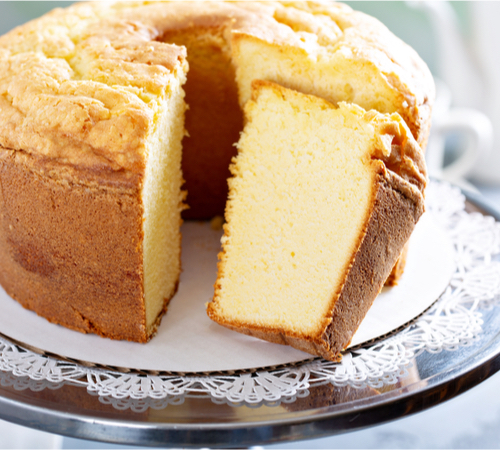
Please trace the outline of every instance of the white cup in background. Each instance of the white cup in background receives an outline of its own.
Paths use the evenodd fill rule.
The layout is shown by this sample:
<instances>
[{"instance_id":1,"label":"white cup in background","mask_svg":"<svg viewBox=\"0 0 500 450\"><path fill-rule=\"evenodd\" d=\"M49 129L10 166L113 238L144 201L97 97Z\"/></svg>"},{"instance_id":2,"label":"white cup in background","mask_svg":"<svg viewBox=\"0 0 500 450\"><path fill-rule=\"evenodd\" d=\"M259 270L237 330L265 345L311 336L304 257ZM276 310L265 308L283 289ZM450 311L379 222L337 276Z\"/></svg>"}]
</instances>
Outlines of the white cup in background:
<instances>
[{"instance_id":1,"label":"white cup in background","mask_svg":"<svg viewBox=\"0 0 500 450\"><path fill-rule=\"evenodd\" d=\"M443 171L443 177L457 178L457 174L469 177L476 182L500 186L500 107L500 53L499 49L500 31L498 20L500 16L500 2L476 1L466 2L467 16L462 18L466 27L461 28L459 18L451 2L443 1L420 0L408 3L417 7L427 14L433 29L436 50L437 74L450 87L455 105L475 108L486 114L494 126L493 130L484 128L483 132L492 133L483 139L483 147L491 137L489 151L484 146L479 157L474 156L476 162L475 166L469 171L471 153L455 166ZM479 122L471 115L471 123ZM440 129L438 123L435 128Z\"/></svg>"},{"instance_id":2,"label":"white cup in background","mask_svg":"<svg viewBox=\"0 0 500 450\"><path fill-rule=\"evenodd\" d=\"M472 173L477 161L489 151L493 138L493 131L491 121L484 113L472 108L451 108L452 100L451 91L443 81L436 79L436 99L433 111L432 126L426 153L426 159L429 176L460 184ZM446 143L447 137L455 136L455 141L460 141L458 154L446 154L447 148Z\"/></svg>"}]
</instances>

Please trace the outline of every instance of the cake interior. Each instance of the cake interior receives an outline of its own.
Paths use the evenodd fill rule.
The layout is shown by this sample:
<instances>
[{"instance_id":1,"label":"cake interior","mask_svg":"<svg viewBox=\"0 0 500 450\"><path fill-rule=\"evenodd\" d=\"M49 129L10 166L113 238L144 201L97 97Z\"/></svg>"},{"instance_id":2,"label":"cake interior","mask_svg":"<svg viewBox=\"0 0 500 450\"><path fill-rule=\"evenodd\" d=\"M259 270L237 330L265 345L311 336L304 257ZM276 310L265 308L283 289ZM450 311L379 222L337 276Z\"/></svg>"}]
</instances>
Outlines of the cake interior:
<instances>
[{"instance_id":1,"label":"cake interior","mask_svg":"<svg viewBox=\"0 0 500 450\"><path fill-rule=\"evenodd\" d=\"M334 103L342 101L357 104L367 110L373 109L383 113L395 112L394 93L391 86L380 72L375 65L357 60L350 55L351 50L330 53L329 49L336 45L336 36L317 38L324 44L309 53L299 48L291 48L286 53L278 46L250 37L237 36L233 43L235 64L238 68L237 81L240 88L240 100L243 105L251 96L251 84L254 79L270 80L291 89L307 94L316 95ZM315 34L303 33L306 48L308 39L315 41ZM297 22L288 24L297 32L303 24ZM332 29L336 26L332 22ZM328 40L333 41L329 45Z\"/></svg>"},{"instance_id":2,"label":"cake interior","mask_svg":"<svg viewBox=\"0 0 500 450\"><path fill-rule=\"evenodd\" d=\"M185 80L185 74L179 69L179 73L172 81L167 92L162 96L150 102L157 102L152 107L154 111L154 125L151 131L146 150L147 160L143 189L143 203L144 207L143 228L144 235L143 246L143 259L145 306L147 334L151 335L155 330L158 318L166 307L167 302L175 293L180 272L181 237L180 230L183 201L181 164L182 148L181 142L184 135L184 93L182 86Z\"/></svg>"},{"instance_id":3,"label":"cake interior","mask_svg":"<svg viewBox=\"0 0 500 450\"><path fill-rule=\"evenodd\" d=\"M375 139L373 127L363 119L365 111L358 107L341 103L338 108L320 99L304 95L260 81L256 100L248 103L245 110L247 122L238 145L239 154L231 168L230 191L226 214L225 233L214 302L210 305L217 321L231 325L242 325L260 329L275 329L297 336L314 336L324 330L362 237L371 209L376 171L372 158Z\"/></svg>"},{"instance_id":4,"label":"cake interior","mask_svg":"<svg viewBox=\"0 0 500 450\"><path fill-rule=\"evenodd\" d=\"M395 112L393 88L375 66L357 61L343 52L331 53L330 50L342 32L329 18L330 35L325 35L327 27L318 36L307 28L305 21L307 15L292 18L274 17L280 22L300 33L306 47L308 40L318 39L321 44L312 46L309 54L303 49L277 45L246 35L227 35L222 27L184 28L171 30L160 37L161 41L186 47L189 72L185 88L188 107L186 114L186 127L188 134L184 137L182 169L186 183L188 209L182 214L185 219L210 219L217 215L223 215L227 196L227 179L230 174L228 168L232 158L236 155L235 144L243 127L242 107L250 98L250 88L253 80L258 79L271 81L303 93L315 95L334 103L342 101L357 104L367 110L373 109L383 113Z\"/></svg>"},{"instance_id":5,"label":"cake interior","mask_svg":"<svg viewBox=\"0 0 500 450\"><path fill-rule=\"evenodd\" d=\"M183 140L183 153L182 168L188 194L187 201L189 208L182 214L185 219L210 219L217 215L223 215L227 196L227 179L230 175L229 166L232 157L236 155L235 144L243 127L243 114L239 105L235 71L232 63L230 47L220 28L190 29L184 30L175 30L162 36L162 41L186 47L189 66L188 78L184 87L186 94L186 103L190 106L186 112L186 128L188 133Z\"/></svg>"}]
</instances>

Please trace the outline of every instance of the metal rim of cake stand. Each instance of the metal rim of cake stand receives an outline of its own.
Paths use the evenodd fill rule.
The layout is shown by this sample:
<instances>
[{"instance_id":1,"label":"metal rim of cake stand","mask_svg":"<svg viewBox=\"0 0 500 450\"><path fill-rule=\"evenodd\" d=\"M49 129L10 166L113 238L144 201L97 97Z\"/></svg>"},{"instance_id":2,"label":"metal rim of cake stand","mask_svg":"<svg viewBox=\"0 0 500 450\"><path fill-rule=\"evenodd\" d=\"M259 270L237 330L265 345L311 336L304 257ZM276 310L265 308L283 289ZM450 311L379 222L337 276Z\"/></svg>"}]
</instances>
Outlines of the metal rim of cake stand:
<instances>
[{"instance_id":1,"label":"metal rim of cake stand","mask_svg":"<svg viewBox=\"0 0 500 450\"><path fill-rule=\"evenodd\" d=\"M28 402L0 397L0 417L5 420L44 431L78 438L118 444L127 444L157 447L244 447L290 441L327 437L380 424L417 413L450 399L470 389L500 370L500 333L478 352L452 369L423 380L410 387L402 388L363 401L350 403L351 408L329 411L330 407L294 413L288 413L286 417L255 421L220 423L155 423L130 421L113 418L89 416L55 408L51 409Z\"/></svg>"}]
</instances>

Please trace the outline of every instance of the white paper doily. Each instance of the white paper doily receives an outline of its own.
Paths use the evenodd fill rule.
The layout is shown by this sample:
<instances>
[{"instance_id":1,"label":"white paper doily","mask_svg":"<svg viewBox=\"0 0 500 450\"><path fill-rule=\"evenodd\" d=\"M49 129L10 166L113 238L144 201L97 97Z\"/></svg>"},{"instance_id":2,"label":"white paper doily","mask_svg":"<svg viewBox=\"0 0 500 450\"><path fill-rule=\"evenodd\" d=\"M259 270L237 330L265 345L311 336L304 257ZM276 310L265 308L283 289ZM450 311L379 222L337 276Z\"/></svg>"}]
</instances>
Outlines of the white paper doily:
<instances>
[{"instance_id":1,"label":"white paper doily","mask_svg":"<svg viewBox=\"0 0 500 450\"><path fill-rule=\"evenodd\" d=\"M53 388L62 382L86 386L89 393L99 395L103 402L111 403L118 409L132 408L138 411L182 402L187 395L207 396L216 402L235 404L249 404L289 402L306 394L309 387L327 382L337 386L371 387L375 388L394 383L405 374L411 360L422 351L437 352L456 349L461 346L470 344L482 331L482 310L497 301L500 293L500 263L494 259L500 252L500 225L493 218L465 211L465 199L459 190L443 183L432 182L427 192L427 207L434 219L453 241L456 270L445 292L431 308L405 329L385 339L346 352L341 363L333 363L321 359L271 370L258 370L252 373L225 373L204 376L162 375L117 372L88 367L43 356L24 349L6 339L0 338L0 371L12 373L12 377L3 377L1 383L10 383L18 389L35 389L49 384Z\"/></svg>"}]
</instances>

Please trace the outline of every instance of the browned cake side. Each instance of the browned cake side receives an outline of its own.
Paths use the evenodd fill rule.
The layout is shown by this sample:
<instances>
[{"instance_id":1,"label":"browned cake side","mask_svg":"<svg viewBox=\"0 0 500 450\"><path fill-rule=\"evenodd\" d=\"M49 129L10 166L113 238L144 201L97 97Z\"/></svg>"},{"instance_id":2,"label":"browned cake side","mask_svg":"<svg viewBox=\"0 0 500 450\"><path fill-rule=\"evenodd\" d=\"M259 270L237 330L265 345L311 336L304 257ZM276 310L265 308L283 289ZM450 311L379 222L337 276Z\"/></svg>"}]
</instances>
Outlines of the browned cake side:
<instances>
[{"instance_id":1,"label":"browned cake side","mask_svg":"<svg viewBox=\"0 0 500 450\"><path fill-rule=\"evenodd\" d=\"M397 285L402 275L403 275L406 264L409 246L409 241L405 245L401 254L393 268L389 276L385 282L385 286L392 287Z\"/></svg>"},{"instance_id":2,"label":"browned cake side","mask_svg":"<svg viewBox=\"0 0 500 450\"><path fill-rule=\"evenodd\" d=\"M169 300L174 295L179 274L180 247L167 251L178 263L167 267L163 258L158 271L170 274L168 290L162 285L148 297L148 279L153 280L146 256L146 229L160 215L146 214L147 194L152 192L149 159L158 165L158 148L164 145L173 163L160 163L171 170L178 163L170 184L173 188L171 221L178 231L171 241L180 245L180 142L183 132L184 103L181 85L186 76L185 49L153 41L152 30L145 26L103 17L85 5L77 5L74 10L56 10L40 19L23 25L0 39L1 80L0 87L0 176L1 189L0 212L0 282L10 295L26 307L53 322L84 332L90 332L111 338L145 342L153 335ZM166 121L171 127L168 137L158 135ZM172 111L179 112L170 118L166 103ZM157 300L150 309L148 298Z\"/></svg>"},{"instance_id":3,"label":"browned cake side","mask_svg":"<svg viewBox=\"0 0 500 450\"><path fill-rule=\"evenodd\" d=\"M129 178L112 173L90 173L88 185L72 182L70 172L65 180L58 175L65 169L19 152L0 150L0 178L1 182L0 201L0 281L8 293L26 307L54 322L84 332L90 332L109 337L143 342L147 340L145 320L142 262L142 205L139 188L141 180L138 176ZM92 176L100 181L98 187L91 181Z\"/></svg>"},{"instance_id":4,"label":"browned cake side","mask_svg":"<svg viewBox=\"0 0 500 450\"><path fill-rule=\"evenodd\" d=\"M380 291L380 287L386 279L424 210L423 198L419 192L396 175L386 170L381 165L381 171L378 182L378 189L374 200L372 213L363 238L353 262L340 295L334 306L332 313L333 320L323 334L321 343L322 351L329 355L338 353L348 346L355 332ZM358 300L353 304L352 299Z\"/></svg>"}]
</instances>

